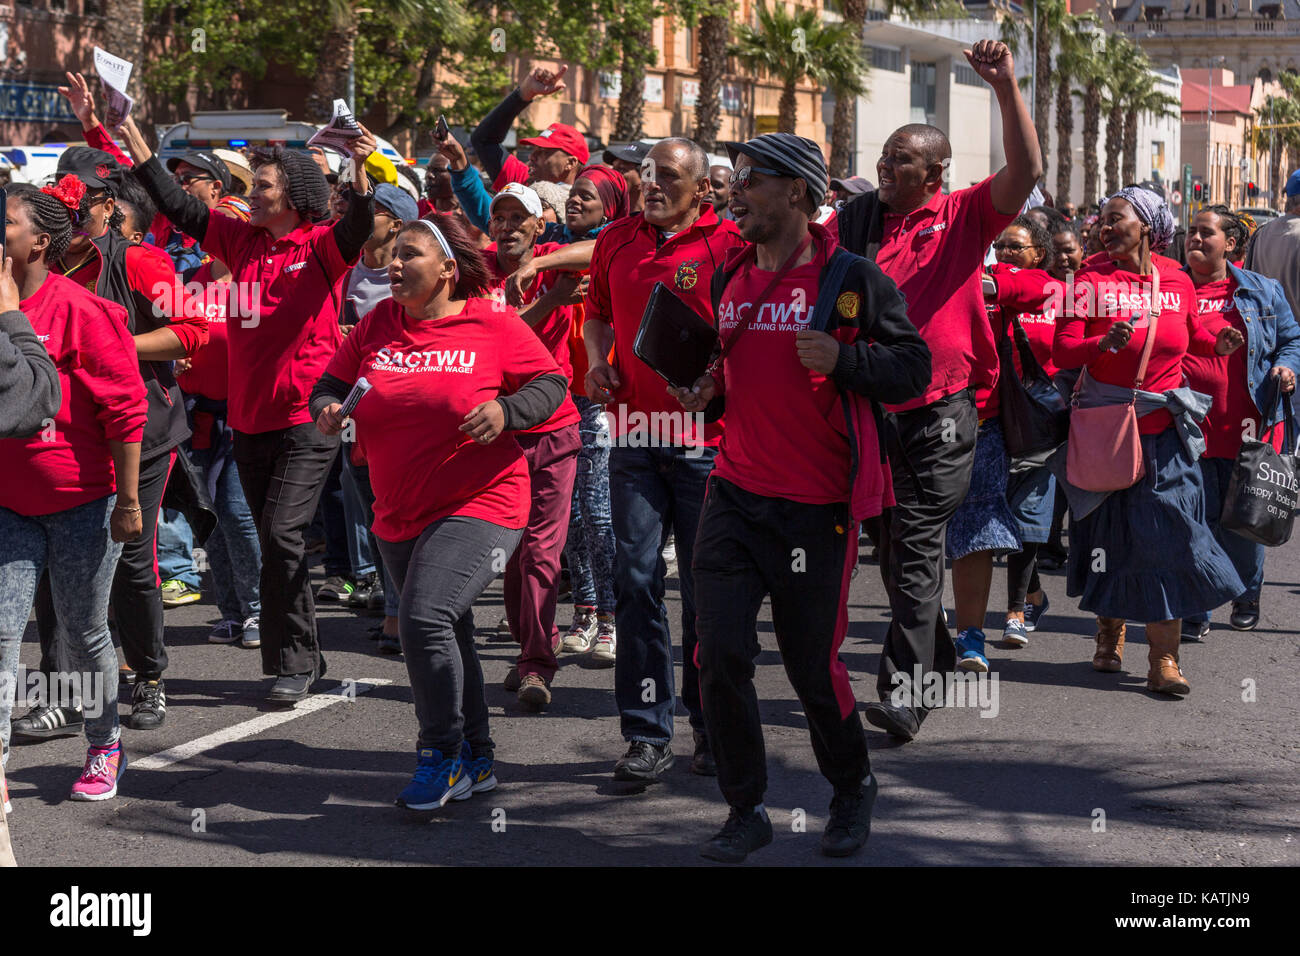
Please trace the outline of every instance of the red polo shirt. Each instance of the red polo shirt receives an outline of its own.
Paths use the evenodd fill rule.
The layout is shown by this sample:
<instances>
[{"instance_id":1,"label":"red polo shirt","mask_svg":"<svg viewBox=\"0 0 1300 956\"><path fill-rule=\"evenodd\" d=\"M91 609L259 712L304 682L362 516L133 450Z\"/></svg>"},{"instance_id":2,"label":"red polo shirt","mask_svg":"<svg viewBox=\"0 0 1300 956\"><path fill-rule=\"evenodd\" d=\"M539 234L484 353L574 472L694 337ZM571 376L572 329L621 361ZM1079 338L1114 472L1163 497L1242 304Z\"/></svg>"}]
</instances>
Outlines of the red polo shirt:
<instances>
[{"instance_id":1,"label":"red polo shirt","mask_svg":"<svg viewBox=\"0 0 1300 956\"><path fill-rule=\"evenodd\" d=\"M643 430L642 416L664 423L674 444L717 446L721 432L720 424L706 425L702 435L696 434L695 418L684 413L679 403L667 393L667 382L633 354L633 346L647 301L656 282L662 281L707 321L714 323L709 289L714 271L721 267L729 250L743 242L733 221L719 221L711 206L705 206L695 223L661 242L661 231L644 220L642 213L630 216L606 226L597 237L590 270L591 280L584 303L587 321L599 321L613 327L615 342L612 363L622 383L608 407L612 438Z\"/></svg>"},{"instance_id":2,"label":"red polo shirt","mask_svg":"<svg viewBox=\"0 0 1300 956\"><path fill-rule=\"evenodd\" d=\"M553 359L514 311L486 298L470 298L460 313L431 321L412 320L395 300L385 299L357 324L327 368L328 373L351 384L364 375L372 386L354 411L357 440L368 464L375 496L373 533L388 541L405 541L417 536L434 521L453 515L472 517L518 530L526 524L531 506L529 468L512 433L504 433L487 445L480 445L459 429L467 413L477 405L511 393L539 375L560 373Z\"/></svg>"},{"instance_id":3,"label":"red polo shirt","mask_svg":"<svg viewBox=\"0 0 1300 956\"><path fill-rule=\"evenodd\" d=\"M993 207L990 177L979 184L947 194L937 193L924 206L906 215L886 211L883 220L883 236L875 263L895 282L907 301L907 314L932 352L932 380L923 395L909 402L885 407L892 411L912 410L974 385L981 401L997 381L998 363L994 334L985 312L981 279L986 250L996 237L1017 215L1000 213Z\"/></svg>"},{"instance_id":4,"label":"red polo shirt","mask_svg":"<svg viewBox=\"0 0 1300 956\"><path fill-rule=\"evenodd\" d=\"M304 224L277 241L265 229L219 215L211 215L203 241L204 249L231 269L233 280L227 326L229 354L229 423L243 433L267 432L312 422L307 398L342 341L338 320L343 280L352 262L344 261L334 238L331 224Z\"/></svg>"},{"instance_id":5,"label":"red polo shirt","mask_svg":"<svg viewBox=\"0 0 1300 956\"><path fill-rule=\"evenodd\" d=\"M570 383L574 380L570 357L569 336L574 306L566 306L554 310L531 329L550 353ZM567 392L563 401L549 419L529 429L519 430L523 433L546 433L580 422L580 415L571 397ZM492 243L484 250L483 259L493 277L491 288L495 298L512 317L518 314L506 304L503 292L505 281L509 274L502 269L498 262L496 244ZM530 289L526 291L524 305L529 305L546 292L556 280L558 273L554 270L545 270L537 276ZM560 243L543 243L535 246L534 256L542 256L561 248Z\"/></svg>"}]
</instances>

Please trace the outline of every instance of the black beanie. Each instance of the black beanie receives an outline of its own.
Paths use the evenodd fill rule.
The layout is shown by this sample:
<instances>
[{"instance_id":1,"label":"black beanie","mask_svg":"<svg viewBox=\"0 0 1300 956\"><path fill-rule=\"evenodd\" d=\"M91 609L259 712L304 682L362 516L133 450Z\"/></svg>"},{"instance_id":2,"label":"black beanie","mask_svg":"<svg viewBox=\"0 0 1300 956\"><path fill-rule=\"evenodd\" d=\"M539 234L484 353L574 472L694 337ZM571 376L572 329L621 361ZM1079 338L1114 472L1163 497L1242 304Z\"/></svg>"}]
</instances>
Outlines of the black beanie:
<instances>
[{"instance_id":1,"label":"black beanie","mask_svg":"<svg viewBox=\"0 0 1300 956\"><path fill-rule=\"evenodd\" d=\"M282 153L280 159L288 181L288 199L293 208L307 220L314 222L326 217L329 213L330 187L315 160L303 153L285 149Z\"/></svg>"}]
</instances>

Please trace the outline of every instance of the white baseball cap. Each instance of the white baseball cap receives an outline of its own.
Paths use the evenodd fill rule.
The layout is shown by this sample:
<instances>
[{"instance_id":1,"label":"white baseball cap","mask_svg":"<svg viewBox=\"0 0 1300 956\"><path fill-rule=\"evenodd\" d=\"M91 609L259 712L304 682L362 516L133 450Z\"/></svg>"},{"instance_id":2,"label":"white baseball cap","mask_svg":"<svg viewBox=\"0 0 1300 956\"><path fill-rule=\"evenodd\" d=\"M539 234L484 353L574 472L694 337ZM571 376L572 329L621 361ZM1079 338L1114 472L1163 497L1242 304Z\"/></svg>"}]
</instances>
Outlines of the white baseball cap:
<instances>
[{"instance_id":1,"label":"white baseball cap","mask_svg":"<svg viewBox=\"0 0 1300 956\"><path fill-rule=\"evenodd\" d=\"M541 199L533 189L518 182L507 183L492 199L489 208L490 213L502 198L510 197L519 201L530 215L541 218L543 214L543 205Z\"/></svg>"}]
</instances>

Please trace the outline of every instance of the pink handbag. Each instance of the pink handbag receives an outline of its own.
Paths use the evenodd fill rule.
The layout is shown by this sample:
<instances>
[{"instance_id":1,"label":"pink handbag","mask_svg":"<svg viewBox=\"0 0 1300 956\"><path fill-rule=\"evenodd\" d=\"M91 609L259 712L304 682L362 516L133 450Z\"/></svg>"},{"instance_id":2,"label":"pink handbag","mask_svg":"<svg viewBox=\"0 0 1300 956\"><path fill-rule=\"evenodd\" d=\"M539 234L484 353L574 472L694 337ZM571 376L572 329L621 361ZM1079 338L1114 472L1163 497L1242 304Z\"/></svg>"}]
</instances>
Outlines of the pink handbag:
<instances>
[{"instance_id":1,"label":"pink handbag","mask_svg":"<svg viewBox=\"0 0 1300 956\"><path fill-rule=\"evenodd\" d=\"M1132 399L1128 403L1084 408L1078 406L1078 392L1085 369L1076 385L1070 418L1066 468L1067 480L1078 488L1090 491L1109 492L1130 488L1145 476L1145 469L1135 404L1145 375L1156 336L1160 302L1158 270L1152 269L1152 295L1148 331L1136 377Z\"/></svg>"}]
</instances>

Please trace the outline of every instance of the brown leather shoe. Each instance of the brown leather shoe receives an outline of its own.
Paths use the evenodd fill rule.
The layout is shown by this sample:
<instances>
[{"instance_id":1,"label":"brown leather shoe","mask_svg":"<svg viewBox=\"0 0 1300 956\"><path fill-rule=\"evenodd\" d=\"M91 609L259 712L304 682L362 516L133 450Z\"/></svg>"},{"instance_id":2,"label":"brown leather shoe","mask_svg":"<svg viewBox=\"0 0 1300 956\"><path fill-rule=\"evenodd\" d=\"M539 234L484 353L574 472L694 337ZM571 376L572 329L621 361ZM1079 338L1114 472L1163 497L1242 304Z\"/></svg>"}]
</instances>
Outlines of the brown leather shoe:
<instances>
[{"instance_id":1,"label":"brown leather shoe","mask_svg":"<svg viewBox=\"0 0 1300 956\"><path fill-rule=\"evenodd\" d=\"M1092 663L1094 670L1105 672L1120 672L1122 668L1122 655L1125 642L1126 628L1124 618L1115 618L1097 617L1096 649Z\"/></svg>"},{"instance_id":2,"label":"brown leather shoe","mask_svg":"<svg viewBox=\"0 0 1300 956\"><path fill-rule=\"evenodd\" d=\"M1147 686L1150 691L1182 697L1190 692L1190 687L1181 672L1178 659L1180 641L1181 619L1176 619L1169 621L1151 622L1146 625L1146 632L1149 649L1149 671L1147 679Z\"/></svg>"},{"instance_id":3,"label":"brown leather shoe","mask_svg":"<svg viewBox=\"0 0 1300 956\"><path fill-rule=\"evenodd\" d=\"M539 710L551 703L552 696L547 683L540 675L528 674L522 677L517 696L518 701L523 705L534 710Z\"/></svg>"}]
</instances>

